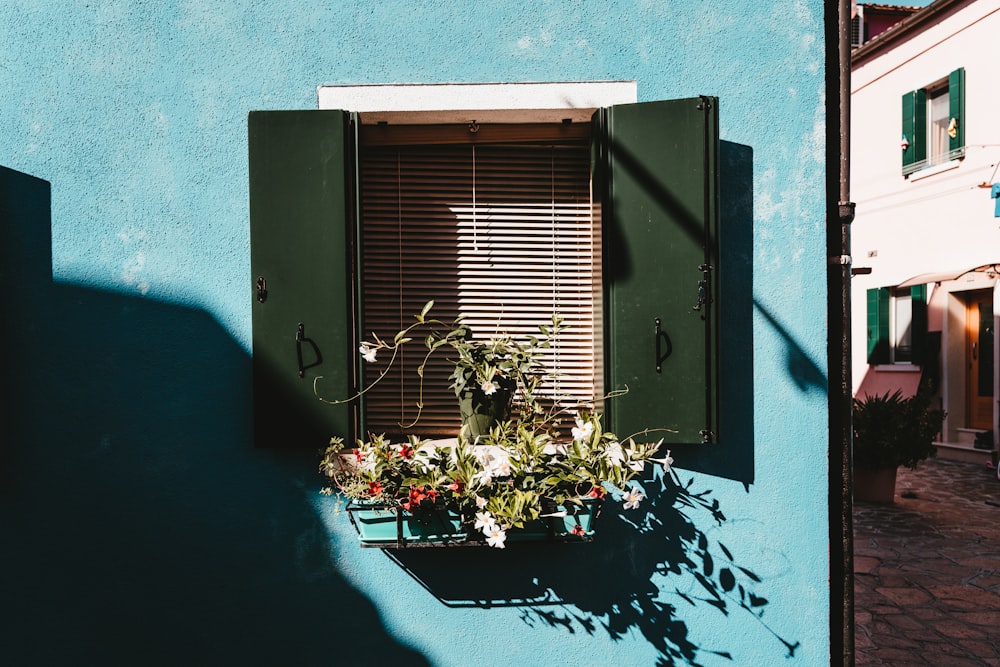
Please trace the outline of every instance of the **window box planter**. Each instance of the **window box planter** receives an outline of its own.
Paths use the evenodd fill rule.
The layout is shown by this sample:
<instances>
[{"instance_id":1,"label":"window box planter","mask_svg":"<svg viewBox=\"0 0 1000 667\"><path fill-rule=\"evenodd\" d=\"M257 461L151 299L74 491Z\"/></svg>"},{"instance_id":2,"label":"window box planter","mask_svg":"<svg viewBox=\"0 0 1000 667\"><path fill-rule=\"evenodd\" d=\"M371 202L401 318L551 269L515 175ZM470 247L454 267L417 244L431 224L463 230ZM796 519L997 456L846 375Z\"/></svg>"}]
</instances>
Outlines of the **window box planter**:
<instances>
[{"instance_id":1,"label":"window box planter","mask_svg":"<svg viewBox=\"0 0 1000 667\"><path fill-rule=\"evenodd\" d=\"M400 346L414 339L416 328L431 327L424 341L427 351L418 374L422 379L427 357L438 348L448 347L458 356L451 378L460 405L463 425L457 439L425 440L411 434L402 442L392 442L385 432L357 442L356 448L346 449L343 437L332 436L318 468L331 484L320 491L331 496L335 487L350 500L349 515L363 545L387 548L432 545L472 544L503 548L506 541L589 540L594 533L593 521L607 492L620 493L624 509L636 508L644 495L631 481L653 460L669 469L669 449L660 459L654 458L663 442L637 442L631 437L622 440L602 427L600 414L584 403L568 407L547 398L543 385L554 376L544 370L540 357L564 326L556 314L524 343L502 332L487 340L477 340L460 320L450 325L427 317L432 301L415 318L416 322L389 339L376 336L358 348L366 363L376 363L380 349L391 362L358 396L374 386L397 357ZM510 415L514 393L521 395L516 415Z\"/></svg>"},{"instance_id":2,"label":"window box planter","mask_svg":"<svg viewBox=\"0 0 1000 667\"><path fill-rule=\"evenodd\" d=\"M485 546L486 542L482 535L457 513L447 509L420 511L416 515L399 507L391 507L385 504L352 500L347 507L348 516L358 534L361 547L380 548L441 547L454 546ZM547 541L590 542L595 534L594 522L601 510L602 500L588 498L582 506L572 505L565 507L552 504L546 508L546 515L508 532L508 542L538 542Z\"/></svg>"},{"instance_id":3,"label":"window box planter","mask_svg":"<svg viewBox=\"0 0 1000 667\"><path fill-rule=\"evenodd\" d=\"M382 503L367 503L353 499L347 507L348 515L358 534L362 547L399 548L410 546L441 546L467 541L467 535L458 514L447 509L422 511L415 515L398 507L391 507Z\"/></svg>"}]
</instances>

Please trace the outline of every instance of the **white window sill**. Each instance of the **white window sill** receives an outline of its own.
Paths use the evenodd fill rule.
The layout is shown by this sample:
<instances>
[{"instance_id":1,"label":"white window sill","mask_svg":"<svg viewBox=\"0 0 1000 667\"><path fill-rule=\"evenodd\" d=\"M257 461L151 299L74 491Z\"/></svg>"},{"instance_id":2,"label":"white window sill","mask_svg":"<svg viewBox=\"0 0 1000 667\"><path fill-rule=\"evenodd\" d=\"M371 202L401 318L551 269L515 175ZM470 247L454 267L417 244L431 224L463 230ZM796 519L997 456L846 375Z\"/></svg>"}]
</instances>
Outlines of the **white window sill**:
<instances>
[{"instance_id":1,"label":"white window sill","mask_svg":"<svg viewBox=\"0 0 1000 667\"><path fill-rule=\"evenodd\" d=\"M901 363L897 364L883 364L875 365L874 369L879 372L894 372L915 373L921 371L921 367L910 363Z\"/></svg>"},{"instance_id":2,"label":"white window sill","mask_svg":"<svg viewBox=\"0 0 1000 667\"><path fill-rule=\"evenodd\" d=\"M926 167L909 174L910 181L917 181L944 172L957 168L961 163L961 159L955 159L939 164Z\"/></svg>"}]
</instances>

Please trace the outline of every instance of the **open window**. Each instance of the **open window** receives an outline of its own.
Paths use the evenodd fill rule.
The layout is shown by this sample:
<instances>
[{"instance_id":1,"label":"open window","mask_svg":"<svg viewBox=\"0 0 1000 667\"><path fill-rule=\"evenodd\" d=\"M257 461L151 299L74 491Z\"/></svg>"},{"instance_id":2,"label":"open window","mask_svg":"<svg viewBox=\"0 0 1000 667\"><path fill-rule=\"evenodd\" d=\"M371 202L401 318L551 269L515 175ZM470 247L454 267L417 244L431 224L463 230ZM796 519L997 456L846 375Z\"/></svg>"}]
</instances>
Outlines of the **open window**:
<instances>
[{"instance_id":1,"label":"open window","mask_svg":"<svg viewBox=\"0 0 1000 667\"><path fill-rule=\"evenodd\" d=\"M867 290L868 360L870 364L922 364L923 348L927 330L927 284L920 284L904 288L875 288Z\"/></svg>"},{"instance_id":2,"label":"open window","mask_svg":"<svg viewBox=\"0 0 1000 667\"><path fill-rule=\"evenodd\" d=\"M926 87L905 93L902 98L902 171L904 176L924 168L965 157L965 94L965 68L958 68L947 77Z\"/></svg>"},{"instance_id":3,"label":"open window","mask_svg":"<svg viewBox=\"0 0 1000 667\"><path fill-rule=\"evenodd\" d=\"M432 298L440 320L464 314L484 337L497 328L528 333L555 311L571 324L550 360L568 400L589 400L627 387L628 393L605 404L607 426L623 437L649 427L665 427L667 443L707 443L718 438L718 102L712 97L622 105L595 110L587 122L450 124L386 123L346 111L260 111L249 115L251 241L255 436L258 445L323 446L332 434L351 439L364 432L394 432L407 422L417 396L403 377L383 380L364 400L331 406L317 399L350 397L365 382L356 345L370 331L391 336ZM429 371L443 393L425 399L424 415L410 432L425 436L458 432L458 411L440 369Z\"/></svg>"}]
</instances>

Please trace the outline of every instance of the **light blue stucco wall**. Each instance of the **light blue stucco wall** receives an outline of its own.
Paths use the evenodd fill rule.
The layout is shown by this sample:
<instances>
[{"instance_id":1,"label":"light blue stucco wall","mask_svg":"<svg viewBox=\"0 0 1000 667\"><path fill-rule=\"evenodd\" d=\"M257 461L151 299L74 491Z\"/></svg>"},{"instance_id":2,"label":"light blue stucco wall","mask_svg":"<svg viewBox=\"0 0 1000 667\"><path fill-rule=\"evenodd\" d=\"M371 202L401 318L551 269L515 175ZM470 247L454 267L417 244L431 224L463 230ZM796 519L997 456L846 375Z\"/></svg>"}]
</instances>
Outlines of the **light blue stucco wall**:
<instances>
[{"instance_id":1,"label":"light blue stucco wall","mask_svg":"<svg viewBox=\"0 0 1000 667\"><path fill-rule=\"evenodd\" d=\"M0 163L4 171L2 274L9 307L4 324L5 372L16 395L7 405L0 506L6 554L0 581L12 620L0 625L0 654L13 652L14 664L179 664L368 664L391 659L436 665L651 664L821 665L829 662L825 245L825 147L823 2L804 0L773 8L752 0L718 2L525 0L485 3L450 1L288 1L5 0L0 6ZM605 513L600 544L532 553L412 555L402 566L377 550L360 550L342 512L319 495L312 457L250 448L250 304L246 120L248 110L314 108L319 84L613 80L636 79L640 101L710 94L721 98L721 139L752 150L752 245L734 251L752 259L753 381L727 390L747 407L753 433L728 436L753 450L739 475L680 472L680 478L715 502L727 519L720 524L706 510L672 506L670 492L660 496L667 528L635 532L612 510ZM476 605L474 595L499 595L508 586L507 604ZM546 590L563 605L519 603ZM741 587L720 587L720 569L738 573ZM715 560L708 568L698 538L703 537Z\"/></svg>"}]
</instances>

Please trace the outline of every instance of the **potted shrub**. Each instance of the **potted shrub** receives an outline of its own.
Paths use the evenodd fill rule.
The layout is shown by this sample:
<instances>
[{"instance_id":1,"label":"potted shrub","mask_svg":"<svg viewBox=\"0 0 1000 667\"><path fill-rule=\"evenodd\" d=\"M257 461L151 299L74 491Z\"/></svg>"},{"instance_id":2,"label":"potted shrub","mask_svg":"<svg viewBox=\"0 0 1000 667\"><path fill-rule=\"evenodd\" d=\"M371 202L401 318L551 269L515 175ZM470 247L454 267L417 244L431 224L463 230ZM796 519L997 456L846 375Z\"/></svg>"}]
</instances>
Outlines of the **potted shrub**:
<instances>
[{"instance_id":1,"label":"potted shrub","mask_svg":"<svg viewBox=\"0 0 1000 667\"><path fill-rule=\"evenodd\" d=\"M340 437L333 437L321 460L320 470L329 482L323 493L339 493L349 499L348 512L364 546L399 547L414 544L482 544L503 549L507 539L551 539L584 540L593 535L593 522L608 492L618 497L627 509L638 507L644 495L629 483L652 461L670 469L670 453L655 459L661 442L643 443L632 437L621 438L603 429L600 415L591 405L560 408L555 401L541 401L542 389L550 376L542 369L537 356L563 328L559 317L540 327L541 336L519 342L503 332L486 341L473 340L468 328L459 321L447 326L426 317L433 303L427 304L412 326L399 332L390 343L376 336L361 346L361 354L372 363L383 350L395 359L399 347L413 340L414 331L422 325L432 328L424 340L427 356L444 347L452 348L455 367L450 379L465 413L479 411L483 419L474 427L469 419L456 439L432 441L413 436L396 444L382 435L371 435L348 450Z\"/></svg>"},{"instance_id":2,"label":"potted shrub","mask_svg":"<svg viewBox=\"0 0 1000 667\"><path fill-rule=\"evenodd\" d=\"M921 461L937 455L933 442L941 428L945 412L931 407L931 390L922 384L914 396L905 399L899 391L855 399L853 410L853 430L854 496L856 500L879 502L893 502L896 474L899 465L913 469Z\"/></svg>"}]
</instances>

